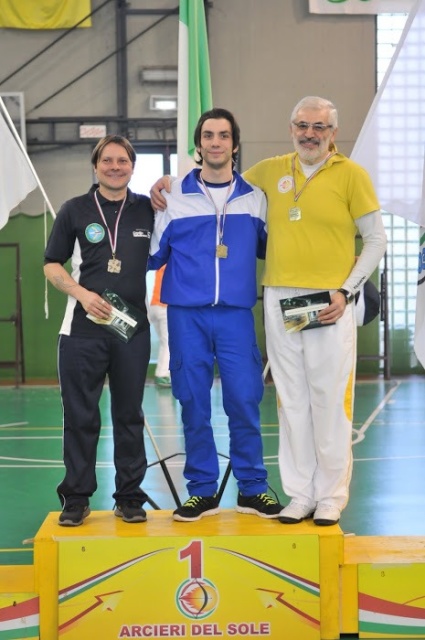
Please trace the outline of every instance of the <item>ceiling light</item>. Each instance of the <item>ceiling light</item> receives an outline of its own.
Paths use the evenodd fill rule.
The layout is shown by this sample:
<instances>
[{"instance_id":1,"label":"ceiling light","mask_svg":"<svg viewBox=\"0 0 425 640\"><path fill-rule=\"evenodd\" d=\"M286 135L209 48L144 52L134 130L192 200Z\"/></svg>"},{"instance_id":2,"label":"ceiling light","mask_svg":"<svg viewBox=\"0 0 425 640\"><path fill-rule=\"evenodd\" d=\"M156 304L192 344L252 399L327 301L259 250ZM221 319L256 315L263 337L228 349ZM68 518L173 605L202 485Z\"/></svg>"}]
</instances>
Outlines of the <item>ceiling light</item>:
<instances>
[{"instance_id":1,"label":"ceiling light","mask_svg":"<svg viewBox=\"0 0 425 640\"><path fill-rule=\"evenodd\" d=\"M142 67L140 71L140 81L142 84L147 83L177 83L178 76L178 72L177 67L167 66L148 66L146 67Z\"/></svg>"},{"instance_id":2,"label":"ceiling light","mask_svg":"<svg viewBox=\"0 0 425 640\"><path fill-rule=\"evenodd\" d=\"M171 111L177 111L177 96L160 96L156 95L154 96L150 96L150 100L149 105L150 110Z\"/></svg>"}]
</instances>

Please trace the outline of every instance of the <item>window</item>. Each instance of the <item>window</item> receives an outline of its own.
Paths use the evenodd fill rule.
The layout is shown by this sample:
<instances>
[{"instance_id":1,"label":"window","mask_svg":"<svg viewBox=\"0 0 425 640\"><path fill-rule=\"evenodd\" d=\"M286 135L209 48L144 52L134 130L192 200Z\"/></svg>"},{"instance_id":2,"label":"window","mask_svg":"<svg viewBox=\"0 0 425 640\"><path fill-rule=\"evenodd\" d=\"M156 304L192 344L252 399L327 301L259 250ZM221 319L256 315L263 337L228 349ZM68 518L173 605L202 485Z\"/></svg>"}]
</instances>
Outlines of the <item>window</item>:
<instances>
[{"instance_id":1,"label":"window","mask_svg":"<svg viewBox=\"0 0 425 640\"><path fill-rule=\"evenodd\" d=\"M177 175L177 153L169 153L168 149L160 150L153 150L149 152L145 150L139 152L135 143L135 148L137 153L137 157L134 174L128 186L133 192L148 195L151 187L157 180L165 174ZM151 328L151 362L156 362L157 358L159 342L158 337L153 326ZM154 273L150 271L147 275L147 295L148 301L151 299L154 280Z\"/></svg>"},{"instance_id":2,"label":"window","mask_svg":"<svg viewBox=\"0 0 425 640\"><path fill-rule=\"evenodd\" d=\"M394 355L392 368L398 373L410 373L419 365L413 353L417 280L417 261L419 232L418 226L398 216L384 213L383 218L388 237L387 263L388 267L388 290L389 324L391 339L391 350ZM409 118L409 106L404 99L400 101L395 93L388 102L388 113L392 114L399 112L403 130L385 130L385 121L383 120L378 133L388 138L389 147L387 173L384 167L380 174L379 192L394 187L394 180L397 181L397 161L396 146L409 144L409 136L416 136L417 121L415 117ZM379 14L377 18L377 86L381 84L403 31L407 18L407 14ZM418 79L417 69L420 60L412 60L412 73L410 79L405 76L400 78L400 86L405 86L407 81L411 87L413 95L417 89ZM422 180L421 167L402 167L408 170L411 180ZM400 172L404 199L408 200L409 185ZM412 127L409 131L409 120Z\"/></svg>"}]
</instances>

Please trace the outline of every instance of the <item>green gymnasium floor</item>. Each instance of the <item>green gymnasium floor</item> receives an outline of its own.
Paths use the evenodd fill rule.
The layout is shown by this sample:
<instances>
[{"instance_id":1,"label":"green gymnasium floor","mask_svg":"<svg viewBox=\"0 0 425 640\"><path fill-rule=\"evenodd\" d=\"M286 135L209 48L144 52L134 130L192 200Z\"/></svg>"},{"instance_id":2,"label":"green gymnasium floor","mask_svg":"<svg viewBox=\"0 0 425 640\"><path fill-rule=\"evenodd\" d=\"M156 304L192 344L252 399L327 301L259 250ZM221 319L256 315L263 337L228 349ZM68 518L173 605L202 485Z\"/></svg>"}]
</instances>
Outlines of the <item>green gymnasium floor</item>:
<instances>
[{"instance_id":1,"label":"green gymnasium floor","mask_svg":"<svg viewBox=\"0 0 425 640\"><path fill-rule=\"evenodd\" d=\"M357 382L353 439L354 467L350 501L342 516L340 524L344 532L359 535L425 535L425 378L418 377L409 379L362 381ZM61 406L58 387L23 386L19 388L0 387L0 565L32 564L32 540L48 512L60 510L55 488L62 477L61 434ZM178 495L183 502L187 498L183 476L184 449L178 404L167 389L158 389L148 383L145 394L144 409L148 424L146 438L149 466L144 487L153 502L162 509L173 509L176 503L161 467L157 462L159 456L167 459L166 466ZM109 391L105 388L102 401L103 428L99 446L97 471L99 488L90 502L93 510L113 510L112 434L108 399ZM281 488L277 463L278 430L274 386L268 383L265 390L262 412L265 460L269 471L269 484L284 504L287 500ZM223 476L227 466L227 434L226 417L222 408L220 385L217 380L212 391L213 421L218 449L222 454L221 467ZM233 508L237 489L231 475L225 487L221 503L223 508Z\"/></svg>"}]
</instances>

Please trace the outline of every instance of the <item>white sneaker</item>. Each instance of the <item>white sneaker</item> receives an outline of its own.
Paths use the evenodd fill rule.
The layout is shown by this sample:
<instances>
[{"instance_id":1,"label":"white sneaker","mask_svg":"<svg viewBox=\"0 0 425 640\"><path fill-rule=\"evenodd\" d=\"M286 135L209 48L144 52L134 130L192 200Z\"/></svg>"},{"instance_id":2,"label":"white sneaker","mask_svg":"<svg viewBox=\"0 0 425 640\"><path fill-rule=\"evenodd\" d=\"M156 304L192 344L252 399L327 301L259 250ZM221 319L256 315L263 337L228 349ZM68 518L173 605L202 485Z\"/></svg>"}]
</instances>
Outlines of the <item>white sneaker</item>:
<instances>
[{"instance_id":1,"label":"white sneaker","mask_svg":"<svg viewBox=\"0 0 425 640\"><path fill-rule=\"evenodd\" d=\"M328 526L337 524L340 518L341 512L339 508L335 506L329 504L323 503L319 503L314 514L313 518L316 525L323 526Z\"/></svg>"},{"instance_id":2,"label":"white sneaker","mask_svg":"<svg viewBox=\"0 0 425 640\"><path fill-rule=\"evenodd\" d=\"M311 506L292 500L289 505L284 508L280 513L278 517L279 522L286 524L295 524L300 522L312 516L315 508Z\"/></svg>"}]
</instances>

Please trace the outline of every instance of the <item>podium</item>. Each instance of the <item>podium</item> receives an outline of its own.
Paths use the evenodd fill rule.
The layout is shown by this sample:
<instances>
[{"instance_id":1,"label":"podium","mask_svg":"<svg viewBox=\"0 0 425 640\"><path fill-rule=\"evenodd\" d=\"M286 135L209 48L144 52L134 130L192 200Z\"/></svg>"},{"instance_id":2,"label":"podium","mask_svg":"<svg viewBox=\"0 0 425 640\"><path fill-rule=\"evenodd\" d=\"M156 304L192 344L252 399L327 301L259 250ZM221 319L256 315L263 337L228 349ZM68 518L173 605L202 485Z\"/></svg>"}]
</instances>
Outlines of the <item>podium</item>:
<instances>
[{"instance_id":1,"label":"podium","mask_svg":"<svg viewBox=\"0 0 425 640\"><path fill-rule=\"evenodd\" d=\"M293 527L254 516L239 514L232 510L222 510L219 516L205 517L194 523L178 523L172 520L172 511L149 511L147 523L127 524L109 512L93 512L81 527L67 528L57 526L58 513L49 514L36 536L34 549L36 589L40 598L40 635L43 640L97 638L104 640L120 638L254 638L320 640L321 630L338 638L338 571L342 563L343 537L339 527L318 528L310 521Z\"/></svg>"},{"instance_id":2,"label":"podium","mask_svg":"<svg viewBox=\"0 0 425 640\"><path fill-rule=\"evenodd\" d=\"M283 525L278 522L227 510L193 523L174 522L171 511L148 511L147 523L127 524L108 511L93 512L81 527L67 528L57 525L59 513L49 513L34 539L34 567L0 567L0 589L0 640L55 640L143 638L255 639L334 640L347 633L362 638L425 638L425 537L367 537L345 536L339 526L318 527L310 520L294 525Z\"/></svg>"}]
</instances>

